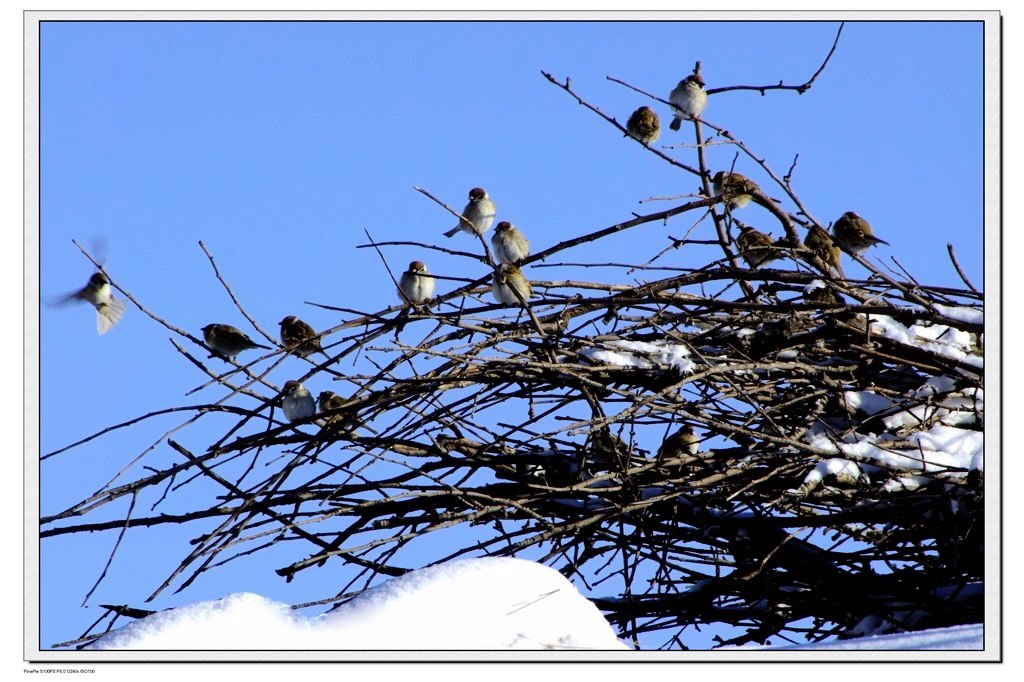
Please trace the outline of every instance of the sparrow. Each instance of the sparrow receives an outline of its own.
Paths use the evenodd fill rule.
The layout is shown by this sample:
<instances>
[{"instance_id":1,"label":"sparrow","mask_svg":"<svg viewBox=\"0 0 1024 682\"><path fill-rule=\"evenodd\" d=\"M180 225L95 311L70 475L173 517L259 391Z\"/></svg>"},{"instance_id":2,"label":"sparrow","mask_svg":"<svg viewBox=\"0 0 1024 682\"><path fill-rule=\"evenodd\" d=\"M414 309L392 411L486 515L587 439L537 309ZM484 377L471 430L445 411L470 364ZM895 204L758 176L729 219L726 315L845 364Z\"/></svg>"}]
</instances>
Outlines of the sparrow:
<instances>
[{"instance_id":1,"label":"sparrow","mask_svg":"<svg viewBox=\"0 0 1024 682\"><path fill-rule=\"evenodd\" d=\"M280 338L286 349L298 356L305 357L315 352L322 352L321 342L314 329L309 325L295 316L287 316L280 321Z\"/></svg>"},{"instance_id":2,"label":"sparrow","mask_svg":"<svg viewBox=\"0 0 1024 682\"><path fill-rule=\"evenodd\" d=\"M286 417L291 422L314 416L316 412L315 402L311 394L300 382L293 380L287 380L284 385L283 390L282 407Z\"/></svg>"},{"instance_id":3,"label":"sparrow","mask_svg":"<svg viewBox=\"0 0 1024 682\"><path fill-rule=\"evenodd\" d=\"M738 247L741 251L741 255L751 269L755 269L760 266L772 261L777 260L783 256L774 247L774 241L766 234L756 229L747 227L740 227L741 232L736 241Z\"/></svg>"},{"instance_id":4,"label":"sparrow","mask_svg":"<svg viewBox=\"0 0 1024 682\"><path fill-rule=\"evenodd\" d=\"M346 403L345 399L332 391L326 390L320 393L318 397L319 408L321 412L328 412L343 407Z\"/></svg>"},{"instance_id":5,"label":"sparrow","mask_svg":"<svg viewBox=\"0 0 1024 682\"><path fill-rule=\"evenodd\" d=\"M496 300L505 305L512 306L520 306L524 305L517 296L517 291L525 302L532 294L532 287L529 282L522 274L519 268L514 265L504 263L499 265L494 274L492 285L492 292Z\"/></svg>"},{"instance_id":6,"label":"sparrow","mask_svg":"<svg viewBox=\"0 0 1024 682\"><path fill-rule=\"evenodd\" d=\"M417 260L410 263L407 270L400 277L398 289L399 298L401 302L416 305L429 301L434 295L436 280L430 274L422 261Z\"/></svg>"},{"instance_id":7,"label":"sparrow","mask_svg":"<svg viewBox=\"0 0 1024 682\"><path fill-rule=\"evenodd\" d=\"M843 250L853 254L860 254L868 248L879 243L889 245L888 242L874 236L869 223L853 211L847 211L834 224L832 228L832 235L835 241Z\"/></svg>"},{"instance_id":8,"label":"sparrow","mask_svg":"<svg viewBox=\"0 0 1024 682\"><path fill-rule=\"evenodd\" d=\"M208 324L202 328L203 336L206 345L218 355L228 358L233 358L243 351L254 348L260 348L272 350L272 348L254 342L244 333L234 326L223 324Z\"/></svg>"},{"instance_id":9,"label":"sparrow","mask_svg":"<svg viewBox=\"0 0 1024 682\"><path fill-rule=\"evenodd\" d=\"M809 249L820 263L815 263L824 269L832 268L842 274L840 263L840 250L826 230L817 225L812 225L803 242L805 247Z\"/></svg>"},{"instance_id":10,"label":"sparrow","mask_svg":"<svg viewBox=\"0 0 1024 682\"><path fill-rule=\"evenodd\" d=\"M608 426L603 426L592 431L590 435L590 442L591 460L596 464L628 463L632 449L622 438L612 432Z\"/></svg>"},{"instance_id":11,"label":"sparrow","mask_svg":"<svg viewBox=\"0 0 1024 682\"><path fill-rule=\"evenodd\" d=\"M496 257L499 263L507 263L514 264L523 260L529 255L530 249L529 241L514 225L507 221L497 223L491 242Z\"/></svg>"},{"instance_id":12,"label":"sparrow","mask_svg":"<svg viewBox=\"0 0 1024 682\"><path fill-rule=\"evenodd\" d=\"M685 456L695 456L698 451L699 438L696 435L692 426L687 424L666 439L659 449L657 455L659 461L670 461L679 459Z\"/></svg>"},{"instance_id":13,"label":"sparrow","mask_svg":"<svg viewBox=\"0 0 1024 682\"><path fill-rule=\"evenodd\" d=\"M462 213L463 217L455 227L443 234L447 237L452 237L460 230L470 234L481 235L489 229L494 220L496 212L496 206L483 188L475 187L469 191L469 201Z\"/></svg>"},{"instance_id":14,"label":"sparrow","mask_svg":"<svg viewBox=\"0 0 1024 682\"><path fill-rule=\"evenodd\" d=\"M669 127L675 131L679 130L684 117L692 118L699 117L707 104L707 94L704 89L704 82L700 74L692 74L680 81L670 94L669 100L675 107L674 117Z\"/></svg>"},{"instance_id":15,"label":"sparrow","mask_svg":"<svg viewBox=\"0 0 1024 682\"><path fill-rule=\"evenodd\" d=\"M326 417L326 421L322 430L337 433L343 431L353 431L352 415L339 412ZM332 391L327 390L321 392L318 398L319 409L321 413L325 413L340 409L345 406L346 400Z\"/></svg>"},{"instance_id":16,"label":"sparrow","mask_svg":"<svg viewBox=\"0 0 1024 682\"><path fill-rule=\"evenodd\" d=\"M712 178L713 189L715 196L720 196L724 193L731 209L743 208L749 204L753 198L750 192L758 189L757 185L747 177L735 172L718 171Z\"/></svg>"},{"instance_id":17,"label":"sparrow","mask_svg":"<svg viewBox=\"0 0 1024 682\"><path fill-rule=\"evenodd\" d=\"M107 333L121 318L125 310L126 304L125 300L114 298L108 279L103 272L97 271L90 278L85 287L78 291L59 298L54 304L59 305L70 302L85 301L96 307L97 321L97 330L100 335Z\"/></svg>"},{"instance_id":18,"label":"sparrow","mask_svg":"<svg viewBox=\"0 0 1024 682\"><path fill-rule=\"evenodd\" d=\"M659 118L653 110L646 106L641 106L632 113L627 123L627 132L629 136L637 140L643 144L649 145L656 141L660 134L660 123Z\"/></svg>"}]
</instances>

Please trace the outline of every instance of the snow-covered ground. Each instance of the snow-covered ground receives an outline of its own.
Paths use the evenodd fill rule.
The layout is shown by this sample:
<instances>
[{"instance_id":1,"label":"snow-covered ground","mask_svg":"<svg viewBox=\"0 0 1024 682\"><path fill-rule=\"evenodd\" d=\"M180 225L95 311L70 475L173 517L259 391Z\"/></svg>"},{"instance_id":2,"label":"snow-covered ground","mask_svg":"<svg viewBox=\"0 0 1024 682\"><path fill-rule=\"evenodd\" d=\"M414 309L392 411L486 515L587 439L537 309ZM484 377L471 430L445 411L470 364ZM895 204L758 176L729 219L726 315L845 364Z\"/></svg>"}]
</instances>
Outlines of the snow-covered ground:
<instances>
[{"instance_id":1,"label":"snow-covered ground","mask_svg":"<svg viewBox=\"0 0 1024 682\"><path fill-rule=\"evenodd\" d=\"M629 648L618 640L598 609L557 571L536 562L506 558L465 559L408 573L368 591L341 608L311 619L303 618L283 604L245 593L162 612L131 624L104 637L94 648L105 649L183 650L249 649L324 650L625 650Z\"/></svg>"},{"instance_id":2,"label":"snow-covered ground","mask_svg":"<svg viewBox=\"0 0 1024 682\"><path fill-rule=\"evenodd\" d=\"M148 651L495 651L526 650L641 655L619 640L598 609L558 572L535 562L506 558L464 559L412 572L370 590L343 607L313 618L305 618L285 605L248 593L234 594L219 600L197 603L158 613L114 631L95 644L94 649ZM773 647L772 651L816 650L907 651L937 650L980 651L984 644L981 624L932 631L868 637L852 641L800 647ZM746 647L734 654L765 651L756 647Z\"/></svg>"}]
</instances>

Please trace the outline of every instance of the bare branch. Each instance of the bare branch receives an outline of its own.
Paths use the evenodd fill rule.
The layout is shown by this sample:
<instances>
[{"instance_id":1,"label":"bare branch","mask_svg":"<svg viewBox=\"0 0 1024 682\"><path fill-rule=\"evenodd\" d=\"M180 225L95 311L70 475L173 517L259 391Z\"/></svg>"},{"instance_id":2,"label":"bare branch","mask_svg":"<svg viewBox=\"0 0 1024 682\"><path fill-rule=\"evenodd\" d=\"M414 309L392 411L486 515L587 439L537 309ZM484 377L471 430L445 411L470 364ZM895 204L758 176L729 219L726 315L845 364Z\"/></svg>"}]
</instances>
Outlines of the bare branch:
<instances>
[{"instance_id":1,"label":"bare branch","mask_svg":"<svg viewBox=\"0 0 1024 682\"><path fill-rule=\"evenodd\" d=\"M530 556L576 578L624 636L680 649L694 624L714 624L723 643L818 640L884 621L908 628L973 622L982 616L984 477L976 456L928 449L955 432L968 452L984 427L983 294L970 285L949 246L950 258L967 289L924 284L893 257L891 264L847 254L867 270L866 280L834 272L801 243L799 229L819 226L792 185L798 154L782 177L726 128L695 118L691 166L647 145L650 152L700 180L664 210L640 215L625 206L622 216L543 246L523 261L534 294L504 306L493 303L491 283L502 276L481 233L478 253L413 241L378 242L364 230L397 290L386 249L411 246L465 258L466 277L436 276L450 286L427 311L398 303L373 312L354 309L349 301L308 303L336 313L336 325L320 332L327 359L307 362L300 382L335 388L314 413L289 420L281 408L282 390L269 377L289 355L276 351L247 364L211 365L172 338L182 365L219 393L217 402L168 408L116 424L41 457L51 466L63 465L71 451L111 435L142 438L138 451L111 453L97 462L116 473L105 486L40 519L41 538L113 531L115 548L95 584L104 580L127 531L172 525L197 529L177 560L158 574L150 599L189 589L203 575L272 551L283 559L272 570L286 580L329 565L341 578L333 589L303 605L331 607L412 568L469 556ZM786 192L793 214L759 188L750 190L754 202L777 219L786 233L765 247L780 258L743 267L736 231L750 228L725 196L714 196L706 151L710 144L734 144L733 171L746 155ZM660 265L665 253L699 244L712 256L692 267ZM626 231L648 250L626 256L592 244ZM543 76L622 134L625 128L563 81ZM841 25L831 50L809 81L800 86L743 86L719 89L809 89L837 47ZM124 615L146 612L128 604L112 606L94 629ZM170 430L153 427L155 417L185 412ZM255 328L205 248L220 284ZM457 218L463 217L422 187L414 188ZM188 512L160 512L187 499ZM152 315L153 319L202 346L201 342ZM110 505L128 495L128 510Z\"/></svg>"},{"instance_id":2,"label":"bare branch","mask_svg":"<svg viewBox=\"0 0 1024 682\"><path fill-rule=\"evenodd\" d=\"M978 292L978 289L972 284L963 271L955 255L954 248L951 243L947 243L947 250L951 261L958 275L971 292Z\"/></svg>"},{"instance_id":3,"label":"bare branch","mask_svg":"<svg viewBox=\"0 0 1024 682\"><path fill-rule=\"evenodd\" d=\"M845 22L841 22L837 30L832 46L822 62L808 81L798 85L784 85L781 80L778 84L757 86L747 85L738 85L707 89L708 95L731 91L753 90L760 92L763 97L767 91L776 90L791 90L801 94L810 89L818 77L824 70L835 51L837 47Z\"/></svg>"}]
</instances>

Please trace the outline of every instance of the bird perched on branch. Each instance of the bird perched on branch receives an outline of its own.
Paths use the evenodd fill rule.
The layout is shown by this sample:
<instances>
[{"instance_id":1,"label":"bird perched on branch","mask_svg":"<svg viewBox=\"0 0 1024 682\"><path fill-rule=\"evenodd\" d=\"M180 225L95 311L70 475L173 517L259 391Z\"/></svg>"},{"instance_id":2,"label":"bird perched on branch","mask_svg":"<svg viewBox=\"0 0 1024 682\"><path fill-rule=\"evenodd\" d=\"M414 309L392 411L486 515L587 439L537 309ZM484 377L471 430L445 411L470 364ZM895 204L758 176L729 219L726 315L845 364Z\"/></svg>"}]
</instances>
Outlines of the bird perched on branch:
<instances>
[{"instance_id":1,"label":"bird perched on branch","mask_svg":"<svg viewBox=\"0 0 1024 682\"><path fill-rule=\"evenodd\" d=\"M753 198L751 192L758 191L757 185L744 175L734 172L719 171L712 178L713 191L716 197L724 195L731 209L743 208L749 204Z\"/></svg>"},{"instance_id":2,"label":"bird perched on branch","mask_svg":"<svg viewBox=\"0 0 1024 682\"><path fill-rule=\"evenodd\" d=\"M286 417L291 422L310 417L316 414L315 402L309 391L300 382L293 380L287 380L284 385L283 390L282 407Z\"/></svg>"},{"instance_id":3,"label":"bird perched on branch","mask_svg":"<svg viewBox=\"0 0 1024 682\"><path fill-rule=\"evenodd\" d=\"M289 352L301 357L305 357L315 352L322 352L321 342L314 329L308 324L295 316L287 316L280 321L280 338L282 343Z\"/></svg>"},{"instance_id":4,"label":"bird perched on branch","mask_svg":"<svg viewBox=\"0 0 1024 682\"><path fill-rule=\"evenodd\" d=\"M497 224L491 242L497 262L514 264L523 260L529 255L530 249L529 241L514 225L507 221L502 221Z\"/></svg>"},{"instance_id":5,"label":"bird perched on branch","mask_svg":"<svg viewBox=\"0 0 1024 682\"><path fill-rule=\"evenodd\" d=\"M90 278L85 287L73 293L59 298L54 304L59 305L73 302L86 301L95 307L96 313L97 330L100 335L107 333L121 318L126 308L126 301L114 298L108 279L103 272L97 271Z\"/></svg>"},{"instance_id":6,"label":"bird perched on branch","mask_svg":"<svg viewBox=\"0 0 1024 682\"><path fill-rule=\"evenodd\" d=\"M692 426L687 424L681 428L665 440L659 449L657 455L659 461L670 461L679 459L684 456L694 456L697 454L699 441Z\"/></svg>"},{"instance_id":7,"label":"bird perched on branch","mask_svg":"<svg viewBox=\"0 0 1024 682\"><path fill-rule=\"evenodd\" d=\"M459 230L476 235L483 235L491 226L496 216L496 206L484 189L476 186L469 191L469 201L462 212L462 218L454 228L444 233L445 237L453 237Z\"/></svg>"},{"instance_id":8,"label":"bird perched on branch","mask_svg":"<svg viewBox=\"0 0 1024 682\"><path fill-rule=\"evenodd\" d=\"M860 254L868 248L879 243L888 245L888 242L874 236L869 223L853 211L847 211L834 224L832 228L832 235L835 241L843 250L853 254Z\"/></svg>"},{"instance_id":9,"label":"bird perched on branch","mask_svg":"<svg viewBox=\"0 0 1024 682\"><path fill-rule=\"evenodd\" d=\"M705 108L707 101L707 94L704 89L704 82L701 76L695 73L688 76L679 82L670 94L669 101L675 106L675 115L669 127L676 132L681 128L681 122L684 117L691 118L699 117Z\"/></svg>"},{"instance_id":10,"label":"bird perched on branch","mask_svg":"<svg viewBox=\"0 0 1024 682\"><path fill-rule=\"evenodd\" d=\"M825 270L830 268L837 271L842 275L840 260L841 251L828 233L818 225L812 225L804 240L804 246L809 249L820 263L814 263Z\"/></svg>"},{"instance_id":11,"label":"bird perched on branch","mask_svg":"<svg viewBox=\"0 0 1024 682\"><path fill-rule=\"evenodd\" d=\"M632 113L627 123L627 132L629 136L637 140L643 144L649 145L656 141L660 134L660 123L659 118L653 110L646 106L641 106Z\"/></svg>"},{"instance_id":12,"label":"bird perched on branch","mask_svg":"<svg viewBox=\"0 0 1024 682\"><path fill-rule=\"evenodd\" d=\"M398 288L399 298L403 303L407 302L414 305L418 305L428 301L434 296L436 281L431 275L422 261L416 260L410 263L407 270L401 275Z\"/></svg>"},{"instance_id":13,"label":"bird perched on branch","mask_svg":"<svg viewBox=\"0 0 1024 682\"><path fill-rule=\"evenodd\" d=\"M589 441L590 457L588 457L592 464L605 465L623 464L628 465L632 451L629 445L619 436L613 433L608 426L602 426L591 431Z\"/></svg>"},{"instance_id":14,"label":"bird perched on branch","mask_svg":"<svg viewBox=\"0 0 1024 682\"><path fill-rule=\"evenodd\" d=\"M512 306L523 306L525 301L532 295L532 287L530 283L523 275L518 267L510 264L500 264L494 274L492 284L492 292L495 298L502 304ZM522 298L521 302L515 291Z\"/></svg>"},{"instance_id":15,"label":"bird perched on branch","mask_svg":"<svg viewBox=\"0 0 1024 682\"><path fill-rule=\"evenodd\" d=\"M319 408L321 412L327 412L344 407L346 400L333 391L325 390L320 393L318 397Z\"/></svg>"},{"instance_id":16,"label":"bird perched on branch","mask_svg":"<svg viewBox=\"0 0 1024 682\"><path fill-rule=\"evenodd\" d=\"M764 264L778 259L782 257L779 251L774 248L774 242L768 235L753 228L740 226L740 234L736 240L737 245L741 251L741 255L751 269L755 269Z\"/></svg>"},{"instance_id":17,"label":"bird perched on branch","mask_svg":"<svg viewBox=\"0 0 1024 682\"><path fill-rule=\"evenodd\" d=\"M214 323L204 326L202 330L205 343L216 354L228 358L233 358L245 350L256 348L272 350L271 347L256 343L242 331L231 325Z\"/></svg>"},{"instance_id":18,"label":"bird perched on branch","mask_svg":"<svg viewBox=\"0 0 1024 682\"><path fill-rule=\"evenodd\" d=\"M342 432L349 432L354 430L354 425L351 420L351 415L343 413L337 413L326 417L326 422L324 425L323 430L338 434ZM328 413L341 408L345 406L347 401L333 391L325 390L320 393L318 399L319 408L321 413Z\"/></svg>"}]
</instances>

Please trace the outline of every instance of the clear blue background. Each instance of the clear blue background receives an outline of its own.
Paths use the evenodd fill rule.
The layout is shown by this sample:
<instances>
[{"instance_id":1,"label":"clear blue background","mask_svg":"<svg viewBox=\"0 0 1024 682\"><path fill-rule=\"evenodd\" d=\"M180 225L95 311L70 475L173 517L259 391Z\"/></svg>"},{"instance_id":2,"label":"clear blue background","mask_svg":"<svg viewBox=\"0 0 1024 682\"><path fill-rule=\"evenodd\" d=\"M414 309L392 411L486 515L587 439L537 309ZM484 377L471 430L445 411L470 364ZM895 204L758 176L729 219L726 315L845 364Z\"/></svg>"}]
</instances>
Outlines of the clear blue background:
<instances>
[{"instance_id":1,"label":"clear blue background","mask_svg":"<svg viewBox=\"0 0 1024 682\"><path fill-rule=\"evenodd\" d=\"M699 181L643 150L540 76L542 69L571 80L579 94L623 123L634 108L651 101L604 78L614 76L664 97L699 59L709 88L740 84L803 83L817 68L835 37L836 22L768 23L148 23L45 23L41 47L41 292L45 300L83 286L93 268L70 240L99 245L112 278L158 315L198 336L200 327L216 320L249 329L215 278L197 242L203 240L247 310L273 335L282 316L296 314L320 329L338 324L343 316L304 304L310 301L372 312L396 303L393 286L376 253L364 248L366 228L379 240L418 240L472 250L472 239L441 236L454 219L412 188L418 184L460 209L471 186L487 187L504 218L523 228L536 249L678 203L638 201L694 193ZM872 258L896 258L922 283L962 287L945 254L950 241L975 285L983 285L983 112L981 23L847 23L834 58L809 92L728 92L711 97L703 118L729 129L782 175L800 154L792 184L812 214L827 224L849 209L859 211L892 246L873 250ZM41 452L45 454L110 425L159 409L218 400L215 389L184 397L206 379L169 345L169 332L132 307L111 334L98 337L91 308L41 308ZM48 539L41 544L41 647L74 638L99 615L100 602L160 608L247 590L291 604L326 597L343 585L336 563L286 584L272 570L297 558L294 543L208 573L179 596L167 590L156 603L142 603L187 552L198 527L130 530L104 582L83 609L82 601L102 570L116 538L112 532ZM179 413L104 437L41 464L41 514L52 514L98 489L186 415ZM643 262L685 233L699 216L689 213L563 255L566 261ZM412 258L423 258L433 272L458 277L481 277L480 264L403 246L384 251L396 276ZM537 280L619 277L615 270L533 269ZM666 265L698 268L719 254L690 246L665 257ZM693 142L690 126L672 134L666 107L652 103L663 119L662 145ZM712 169L731 166L735 149L720 145L708 151ZM175 434L188 446L203 449L211 433L200 428ZM742 218L778 235L779 228L755 207ZM271 378L279 384L306 368L291 358ZM781 197L747 158L735 166ZM178 461L164 443L142 465ZM155 511L188 508L187 490ZM705 221L690 236L710 239L713 228ZM96 516L126 513L126 498ZM691 148L669 152L696 166ZM154 514L148 497L134 514ZM144 475L138 463L120 482ZM706 629L690 646L707 647ZM863 276L860 266L848 264L847 275Z\"/></svg>"}]
</instances>

